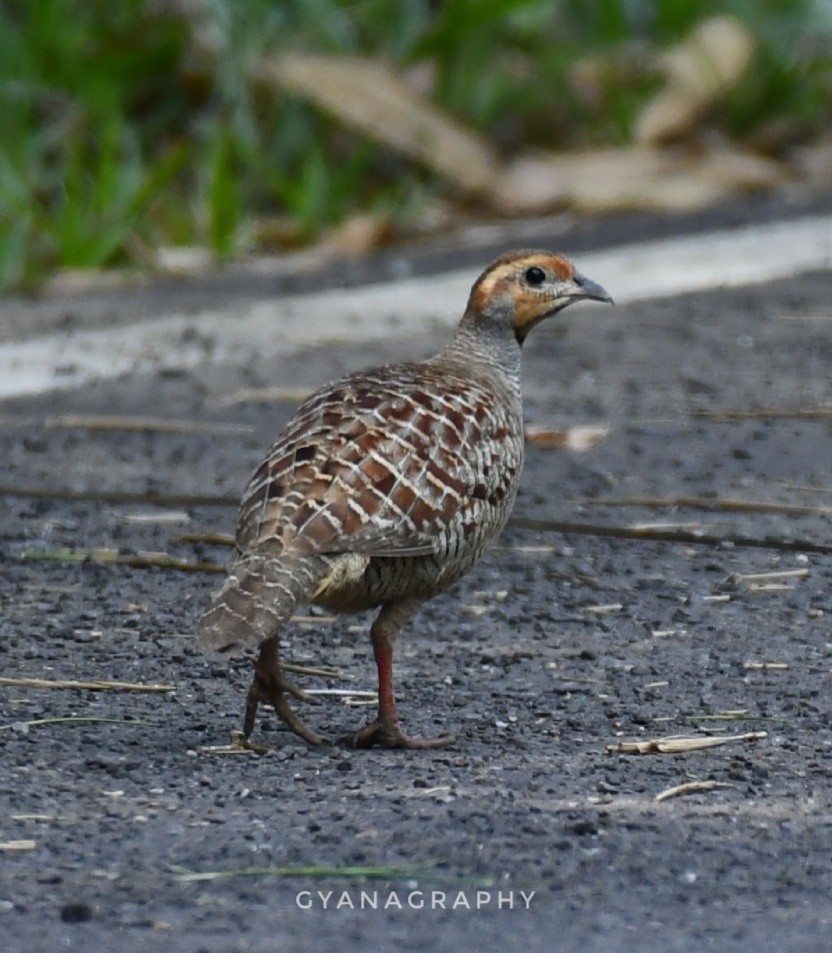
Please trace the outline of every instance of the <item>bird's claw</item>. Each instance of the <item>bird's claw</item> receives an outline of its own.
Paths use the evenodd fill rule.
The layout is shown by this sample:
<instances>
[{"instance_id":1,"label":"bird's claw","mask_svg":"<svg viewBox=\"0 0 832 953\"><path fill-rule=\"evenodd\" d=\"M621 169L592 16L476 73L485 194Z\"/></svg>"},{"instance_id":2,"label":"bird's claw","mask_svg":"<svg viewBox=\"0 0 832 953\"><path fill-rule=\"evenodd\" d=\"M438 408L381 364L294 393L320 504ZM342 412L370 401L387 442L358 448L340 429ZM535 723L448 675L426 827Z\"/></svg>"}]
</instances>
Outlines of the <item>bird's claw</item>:
<instances>
[{"instance_id":1,"label":"bird's claw","mask_svg":"<svg viewBox=\"0 0 832 953\"><path fill-rule=\"evenodd\" d=\"M369 748L375 745L386 748L411 749L433 749L451 746L455 741L455 737L451 735L425 739L412 737L405 735L398 720L378 717L344 740L352 748Z\"/></svg>"},{"instance_id":2,"label":"bird's claw","mask_svg":"<svg viewBox=\"0 0 832 953\"><path fill-rule=\"evenodd\" d=\"M289 729L302 738L310 745L317 746L324 744L326 740L308 727L292 709L287 699L287 694L304 701L314 701L313 697L303 691L283 675L278 662L271 652L261 651L247 698L244 718L243 731L244 738L248 740L253 731L260 702L271 703L277 715Z\"/></svg>"}]
</instances>

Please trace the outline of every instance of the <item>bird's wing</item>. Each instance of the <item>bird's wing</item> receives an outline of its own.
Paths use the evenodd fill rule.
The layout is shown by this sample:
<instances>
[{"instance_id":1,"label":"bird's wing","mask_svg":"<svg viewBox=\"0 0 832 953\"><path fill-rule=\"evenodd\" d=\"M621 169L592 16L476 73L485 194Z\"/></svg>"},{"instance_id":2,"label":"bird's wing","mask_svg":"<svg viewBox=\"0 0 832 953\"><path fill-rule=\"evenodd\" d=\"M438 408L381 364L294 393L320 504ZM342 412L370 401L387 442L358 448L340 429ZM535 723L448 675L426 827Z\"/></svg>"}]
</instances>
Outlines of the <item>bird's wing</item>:
<instances>
[{"instance_id":1,"label":"bird's wing","mask_svg":"<svg viewBox=\"0 0 832 953\"><path fill-rule=\"evenodd\" d=\"M387 380L388 376L354 378L346 388L341 382L318 394L301 407L250 482L242 503L237 540L239 550L270 548L305 553L351 552L375 556L419 555L433 553L452 519L473 501L485 499L490 490L464 450L471 440L470 426L477 424L446 394L428 393L422 380Z\"/></svg>"}]
</instances>

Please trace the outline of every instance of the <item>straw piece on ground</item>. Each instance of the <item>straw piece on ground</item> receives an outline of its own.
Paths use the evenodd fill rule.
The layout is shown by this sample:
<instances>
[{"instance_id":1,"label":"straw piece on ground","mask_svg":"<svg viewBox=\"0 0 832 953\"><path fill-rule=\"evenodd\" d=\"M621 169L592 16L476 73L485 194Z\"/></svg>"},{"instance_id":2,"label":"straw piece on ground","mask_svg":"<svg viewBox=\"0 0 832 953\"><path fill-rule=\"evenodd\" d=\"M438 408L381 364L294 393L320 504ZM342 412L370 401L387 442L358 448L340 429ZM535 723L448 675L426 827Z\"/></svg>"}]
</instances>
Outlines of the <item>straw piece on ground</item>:
<instances>
[{"instance_id":1,"label":"straw piece on ground","mask_svg":"<svg viewBox=\"0 0 832 953\"><path fill-rule=\"evenodd\" d=\"M228 744L220 745L200 746L195 749L198 754L215 755L219 756L256 754L263 755L273 753L276 749L272 747L246 739L242 732L232 731L229 734L230 740Z\"/></svg>"},{"instance_id":2,"label":"straw piece on ground","mask_svg":"<svg viewBox=\"0 0 832 953\"><path fill-rule=\"evenodd\" d=\"M44 429L83 429L103 431L133 431L224 436L247 434L253 433L255 429L252 425L237 423L139 417L100 415L78 415L64 414L47 416L43 423Z\"/></svg>"},{"instance_id":3,"label":"straw piece on ground","mask_svg":"<svg viewBox=\"0 0 832 953\"><path fill-rule=\"evenodd\" d=\"M34 550L26 550L20 555L23 560L38 560L71 563L90 561L108 564L126 566L133 568L155 568L186 572L223 574L227 571L224 566L209 562L181 560L161 552L143 552L127 555L121 554L117 550L102 548L84 549Z\"/></svg>"},{"instance_id":4,"label":"straw piece on ground","mask_svg":"<svg viewBox=\"0 0 832 953\"><path fill-rule=\"evenodd\" d=\"M747 583L755 583L793 578L800 579L811 577L811 570L808 568L800 568L798 569L784 570L754 573L733 573L728 577L728 581L732 583L746 582Z\"/></svg>"},{"instance_id":5,"label":"straw piece on ground","mask_svg":"<svg viewBox=\"0 0 832 953\"><path fill-rule=\"evenodd\" d=\"M731 409L717 410L693 410L689 416L699 419L709 420L715 422L733 422L751 420L787 420L791 419L814 420L825 420L832 417L832 407L828 406L807 408L764 408L757 410Z\"/></svg>"},{"instance_id":6,"label":"straw piece on ground","mask_svg":"<svg viewBox=\"0 0 832 953\"><path fill-rule=\"evenodd\" d=\"M542 533L552 532L560 534L683 543L701 546L722 546L730 544L736 547L759 548L787 552L832 554L832 544L813 541L808 539L768 537L750 537L737 533L711 534L700 531L673 530L669 531L644 530L637 525L619 526L604 524L511 517L506 525L510 528ZM608 501L590 499L581 500L582 505L603 505ZM673 505L675 500L663 500L661 505ZM708 500L708 504L713 504L714 500ZM619 505L613 501L612 505Z\"/></svg>"},{"instance_id":7,"label":"straw piece on ground","mask_svg":"<svg viewBox=\"0 0 832 953\"><path fill-rule=\"evenodd\" d=\"M187 543L203 543L211 545L233 547L235 546L235 538L232 534L205 532L198 533L185 533L178 536L171 540L172 545L177 545Z\"/></svg>"},{"instance_id":8,"label":"straw piece on ground","mask_svg":"<svg viewBox=\"0 0 832 953\"><path fill-rule=\"evenodd\" d=\"M710 791L719 788L725 788L734 787L730 783L711 780L694 780L671 787L661 792L655 796L655 802L661 802L674 797L687 795L689 794Z\"/></svg>"},{"instance_id":9,"label":"straw piece on ground","mask_svg":"<svg viewBox=\"0 0 832 953\"><path fill-rule=\"evenodd\" d=\"M315 689L305 689L306 694L314 696L327 696L338 697L346 699L352 698L370 700L377 700L377 691L350 689L329 688Z\"/></svg>"},{"instance_id":10,"label":"straw piece on ground","mask_svg":"<svg viewBox=\"0 0 832 953\"><path fill-rule=\"evenodd\" d=\"M583 607L583 611L589 613L598 615L618 612L623 609L623 604L619 603L611 603L613 604L593 605Z\"/></svg>"},{"instance_id":11,"label":"straw piece on ground","mask_svg":"<svg viewBox=\"0 0 832 953\"><path fill-rule=\"evenodd\" d=\"M678 754L738 743L767 739L768 733L763 731L758 731L740 735L721 737L682 737L678 736L634 742L620 742L606 747L607 754L631 754L635 755L652 754Z\"/></svg>"},{"instance_id":12,"label":"straw piece on ground","mask_svg":"<svg viewBox=\"0 0 832 953\"><path fill-rule=\"evenodd\" d=\"M731 512L764 513L795 515L832 516L832 506L824 506L793 503L783 503L725 498L695 497L633 497L629 498L594 498L583 501L588 505L611 507L685 508Z\"/></svg>"},{"instance_id":13,"label":"straw piece on ground","mask_svg":"<svg viewBox=\"0 0 832 953\"><path fill-rule=\"evenodd\" d=\"M62 689L143 693L171 693L176 691L175 686L163 684L148 684L98 680L85 681L65 680L50 680L27 677L20 678L8 677L0 677L0 685L15 687L21 687L43 689Z\"/></svg>"},{"instance_id":14,"label":"straw piece on ground","mask_svg":"<svg viewBox=\"0 0 832 953\"><path fill-rule=\"evenodd\" d=\"M342 673L339 669L327 667L317 667L282 661L280 666L284 669L295 674L301 674L313 677L332 678L349 678L353 677L347 673Z\"/></svg>"}]
</instances>

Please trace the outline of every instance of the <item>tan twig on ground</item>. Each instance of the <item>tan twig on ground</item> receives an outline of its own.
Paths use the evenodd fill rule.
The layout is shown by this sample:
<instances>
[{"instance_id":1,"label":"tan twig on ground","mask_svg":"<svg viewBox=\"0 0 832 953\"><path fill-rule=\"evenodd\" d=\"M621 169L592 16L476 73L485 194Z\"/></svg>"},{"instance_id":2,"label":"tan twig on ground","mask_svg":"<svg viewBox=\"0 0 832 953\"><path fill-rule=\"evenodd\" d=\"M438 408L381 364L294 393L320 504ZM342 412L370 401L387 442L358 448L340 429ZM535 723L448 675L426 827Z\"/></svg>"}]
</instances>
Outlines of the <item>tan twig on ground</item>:
<instances>
[{"instance_id":1,"label":"tan twig on ground","mask_svg":"<svg viewBox=\"0 0 832 953\"><path fill-rule=\"evenodd\" d=\"M300 674L312 677L333 678L347 678L351 677L334 668L315 667L281 661L281 668L294 674Z\"/></svg>"},{"instance_id":2,"label":"tan twig on ground","mask_svg":"<svg viewBox=\"0 0 832 953\"><path fill-rule=\"evenodd\" d=\"M695 410L690 413L691 417L719 422L732 422L748 420L785 420L792 419L815 420L826 420L832 417L832 407L828 406L809 408L769 408L753 409Z\"/></svg>"},{"instance_id":3,"label":"tan twig on ground","mask_svg":"<svg viewBox=\"0 0 832 953\"><path fill-rule=\"evenodd\" d=\"M752 583L792 578L801 579L811 577L811 570L807 568L801 568L799 569L784 570L755 573L732 573L728 578L728 582L733 583L737 583L741 582Z\"/></svg>"},{"instance_id":4,"label":"tan twig on ground","mask_svg":"<svg viewBox=\"0 0 832 953\"><path fill-rule=\"evenodd\" d=\"M175 692L175 686L162 684L149 684L96 680L87 681L65 680L49 680L38 678L26 678L0 677L0 685L14 687L22 687L42 689L62 689L143 693L168 693Z\"/></svg>"},{"instance_id":5,"label":"tan twig on ground","mask_svg":"<svg viewBox=\"0 0 832 953\"><path fill-rule=\"evenodd\" d=\"M224 566L206 562L196 562L177 559L165 553L154 553L148 552L125 555L115 550L102 548L67 549L43 551L33 550L24 551L21 555L21 559L76 563L89 560L94 562L126 566L136 568L155 568L168 569L186 572L199 572L220 574L226 571Z\"/></svg>"},{"instance_id":6,"label":"tan twig on ground","mask_svg":"<svg viewBox=\"0 0 832 953\"><path fill-rule=\"evenodd\" d=\"M634 497L630 498L608 498L588 499L584 502L588 505L611 507L688 508L729 512L770 513L793 515L832 516L832 507L790 503L778 503L733 499L724 499L701 497Z\"/></svg>"},{"instance_id":7,"label":"tan twig on ground","mask_svg":"<svg viewBox=\"0 0 832 953\"><path fill-rule=\"evenodd\" d=\"M47 416L42 425L47 429L84 429L102 431L132 431L204 435L230 436L253 433L255 429L252 425L232 422L201 421L184 419L172 419L111 415L79 415L64 414Z\"/></svg>"},{"instance_id":8,"label":"tan twig on ground","mask_svg":"<svg viewBox=\"0 0 832 953\"><path fill-rule=\"evenodd\" d=\"M832 544L820 543L805 539L769 537L751 537L733 533L719 534L680 530L667 531L645 528L640 524L625 526L536 519L515 516L509 520L507 525L512 528L542 533L546 532L627 539L683 543L693 545L722 546L728 543L736 547L759 548L790 552L832 554ZM601 500L587 500L586 503L602 504Z\"/></svg>"},{"instance_id":9,"label":"tan twig on ground","mask_svg":"<svg viewBox=\"0 0 832 953\"><path fill-rule=\"evenodd\" d=\"M738 743L761 740L767 738L767 732L757 731L740 735L713 737L687 737L675 736L664 738L633 742L620 742L606 747L607 754L678 754Z\"/></svg>"},{"instance_id":10,"label":"tan twig on ground","mask_svg":"<svg viewBox=\"0 0 832 953\"><path fill-rule=\"evenodd\" d=\"M719 788L725 788L734 787L730 783L711 780L694 780L671 787L661 792L655 796L655 802L661 802L674 797L695 793L710 791Z\"/></svg>"},{"instance_id":11,"label":"tan twig on ground","mask_svg":"<svg viewBox=\"0 0 832 953\"><path fill-rule=\"evenodd\" d=\"M176 545L188 543L202 543L210 545L231 547L235 547L235 538L232 534L214 533L186 533L178 536L171 540L171 544Z\"/></svg>"},{"instance_id":12,"label":"tan twig on ground","mask_svg":"<svg viewBox=\"0 0 832 953\"><path fill-rule=\"evenodd\" d=\"M121 490L74 490L66 488L34 487L26 485L0 485L0 496L22 498L55 500L67 502L89 502L156 505L154 506L197 507L238 507L240 501L239 494L231 495L208 495L147 492L133 492Z\"/></svg>"}]
</instances>

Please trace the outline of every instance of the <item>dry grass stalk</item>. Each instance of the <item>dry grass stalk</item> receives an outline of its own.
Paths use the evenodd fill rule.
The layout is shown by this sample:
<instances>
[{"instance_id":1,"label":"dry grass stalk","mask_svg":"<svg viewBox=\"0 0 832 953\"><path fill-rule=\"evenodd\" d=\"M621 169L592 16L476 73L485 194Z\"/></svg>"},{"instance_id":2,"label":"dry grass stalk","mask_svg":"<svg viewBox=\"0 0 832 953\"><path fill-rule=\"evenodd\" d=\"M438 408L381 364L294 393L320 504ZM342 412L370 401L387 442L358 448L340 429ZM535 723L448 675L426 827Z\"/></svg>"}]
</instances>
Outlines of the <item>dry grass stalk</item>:
<instances>
[{"instance_id":1,"label":"dry grass stalk","mask_svg":"<svg viewBox=\"0 0 832 953\"><path fill-rule=\"evenodd\" d=\"M702 527L703 523L696 521L681 522L671 521L648 521L644 522L631 523L629 528L635 532L643 534L653 532L664 532L680 530L683 531L696 531Z\"/></svg>"},{"instance_id":2,"label":"dry grass stalk","mask_svg":"<svg viewBox=\"0 0 832 953\"><path fill-rule=\"evenodd\" d=\"M175 525L186 524L191 521L190 515L185 510L179 511L175 510L167 511L156 510L152 512L126 513L116 513L117 518L128 523L142 525Z\"/></svg>"},{"instance_id":3,"label":"dry grass stalk","mask_svg":"<svg viewBox=\"0 0 832 953\"><path fill-rule=\"evenodd\" d=\"M287 671L312 677L333 678L350 678L350 675L341 673L338 669L326 667L315 667L283 661L281 661L281 667Z\"/></svg>"},{"instance_id":4,"label":"dry grass stalk","mask_svg":"<svg viewBox=\"0 0 832 953\"><path fill-rule=\"evenodd\" d=\"M187 533L179 535L172 540L172 544L177 545L187 543L201 543L218 546L235 547L235 538L232 534L215 533L207 532L205 533Z\"/></svg>"},{"instance_id":5,"label":"dry grass stalk","mask_svg":"<svg viewBox=\"0 0 832 953\"><path fill-rule=\"evenodd\" d=\"M0 485L0 495L21 498L57 500L65 502L97 502L113 504L141 504L158 506L193 507L239 507L239 494L232 495L206 495L146 492L133 492L122 490L74 490L65 488L34 487L26 485Z\"/></svg>"},{"instance_id":6,"label":"dry grass stalk","mask_svg":"<svg viewBox=\"0 0 832 953\"><path fill-rule=\"evenodd\" d=\"M269 754L277 750L269 746L248 740L240 731L230 731L230 743L223 745L200 746L195 749L198 754L225 756L230 755Z\"/></svg>"},{"instance_id":7,"label":"dry grass stalk","mask_svg":"<svg viewBox=\"0 0 832 953\"><path fill-rule=\"evenodd\" d=\"M666 532L640 529L638 525L616 526L605 524L585 523L514 517L509 520L507 525L511 528L543 533L548 532L601 537L683 543L702 546L724 546L727 542L736 547L759 548L787 552L832 554L832 544L820 543L806 539L765 537L750 537L735 533L709 534L698 531L691 532L675 530ZM605 505L606 501L591 499L581 500L583 505ZM665 501L660 505L674 505L671 501Z\"/></svg>"},{"instance_id":8,"label":"dry grass stalk","mask_svg":"<svg viewBox=\"0 0 832 953\"><path fill-rule=\"evenodd\" d=\"M729 721L744 720L750 717L750 709L737 709L733 710L726 710L714 714L694 715L695 720L700 721Z\"/></svg>"},{"instance_id":9,"label":"dry grass stalk","mask_svg":"<svg viewBox=\"0 0 832 953\"><path fill-rule=\"evenodd\" d=\"M810 408L770 408L752 409L695 410L691 411L690 416L699 419L709 420L715 422L734 422L750 420L788 420L792 419L813 420L825 420L832 417L832 407L823 406Z\"/></svg>"},{"instance_id":10,"label":"dry grass stalk","mask_svg":"<svg viewBox=\"0 0 832 953\"><path fill-rule=\"evenodd\" d=\"M674 797L695 793L710 791L719 788L729 788L734 786L729 783L715 781L713 780L694 780L671 787L661 792L655 796L655 802L661 802Z\"/></svg>"},{"instance_id":11,"label":"dry grass stalk","mask_svg":"<svg viewBox=\"0 0 832 953\"><path fill-rule=\"evenodd\" d=\"M227 436L253 433L255 428L249 424L157 418L101 415L78 415L64 414L47 416L44 420L43 425L45 429L83 429L101 431L132 431L183 434Z\"/></svg>"},{"instance_id":12,"label":"dry grass stalk","mask_svg":"<svg viewBox=\"0 0 832 953\"><path fill-rule=\"evenodd\" d=\"M9 840L11 841L0 842L0 851L13 852L26 851L36 849L36 842L33 840Z\"/></svg>"},{"instance_id":13,"label":"dry grass stalk","mask_svg":"<svg viewBox=\"0 0 832 953\"><path fill-rule=\"evenodd\" d=\"M791 578L799 579L811 577L811 571L807 568L785 570L755 573L736 573L732 574L728 577L728 581L732 583L747 582L759 582Z\"/></svg>"},{"instance_id":14,"label":"dry grass stalk","mask_svg":"<svg viewBox=\"0 0 832 953\"><path fill-rule=\"evenodd\" d=\"M195 749L197 753L201 755L222 756L234 755L263 754L270 753L273 749L257 745L254 742L245 744L235 744L199 746Z\"/></svg>"},{"instance_id":15,"label":"dry grass stalk","mask_svg":"<svg viewBox=\"0 0 832 953\"><path fill-rule=\"evenodd\" d=\"M26 560L37 560L74 563L88 561L125 566L133 568L155 568L197 573L201 572L219 574L225 573L225 567L210 562L196 562L177 559L161 552L141 552L129 555L123 555L116 550L103 548L43 551L27 550L20 557Z\"/></svg>"},{"instance_id":16,"label":"dry grass stalk","mask_svg":"<svg viewBox=\"0 0 832 953\"><path fill-rule=\"evenodd\" d=\"M588 505L615 507L675 508L691 508L729 512L772 513L792 515L832 516L832 507L789 503L777 503L743 500L694 497L634 497L624 498L589 499L584 502Z\"/></svg>"},{"instance_id":17,"label":"dry grass stalk","mask_svg":"<svg viewBox=\"0 0 832 953\"><path fill-rule=\"evenodd\" d=\"M322 689L305 689L306 694L314 696L327 696L338 697L346 699L351 698L367 700L377 700L377 691L350 689L324 688Z\"/></svg>"},{"instance_id":18,"label":"dry grass stalk","mask_svg":"<svg viewBox=\"0 0 832 953\"><path fill-rule=\"evenodd\" d=\"M511 546L493 546L491 551L504 552L527 556L537 556L541 557L555 554L555 547L550 545L515 545Z\"/></svg>"},{"instance_id":19,"label":"dry grass stalk","mask_svg":"<svg viewBox=\"0 0 832 953\"><path fill-rule=\"evenodd\" d=\"M805 484L788 481L774 481L785 489L800 492L813 493L821 495L827 495L832 494L832 487L828 486L822 486L814 484Z\"/></svg>"},{"instance_id":20,"label":"dry grass stalk","mask_svg":"<svg viewBox=\"0 0 832 953\"><path fill-rule=\"evenodd\" d=\"M770 671L781 671L788 670L790 666L790 663L784 662L745 662L743 665L743 669L749 671Z\"/></svg>"},{"instance_id":21,"label":"dry grass stalk","mask_svg":"<svg viewBox=\"0 0 832 953\"><path fill-rule=\"evenodd\" d=\"M175 686L162 684L147 684L100 680L83 681L67 680L49 680L37 678L26 678L0 677L0 685L12 687L22 687L42 689L61 689L142 693L171 693L176 691Z\"/></svg>"},{"instance_id":22,"label":"dry grass stalk","mask_svg":"<svg viewBox=\"0 0 832 953\"><path fill-rule=\"evenodd\" d=\"M596 605L582 607L584 612L595 614L608 614L620 611L625 607L620 603L612 603L614 604Z\"/></svg>"},{"instance_id":23,"label":"dry grass stalk","mask_svg":"<svg viewBox=\"0 0 832 953\"><path fill-rule=\"evenodd\" d=\"M734 736L710 737L688 737L678 736L634 742L620 742L606 747L607 754L631 754L635 755L654 754L679 754L732 744L765 739L768 735L766 731L756 731Z\"/></svg>"}]
</instances>

